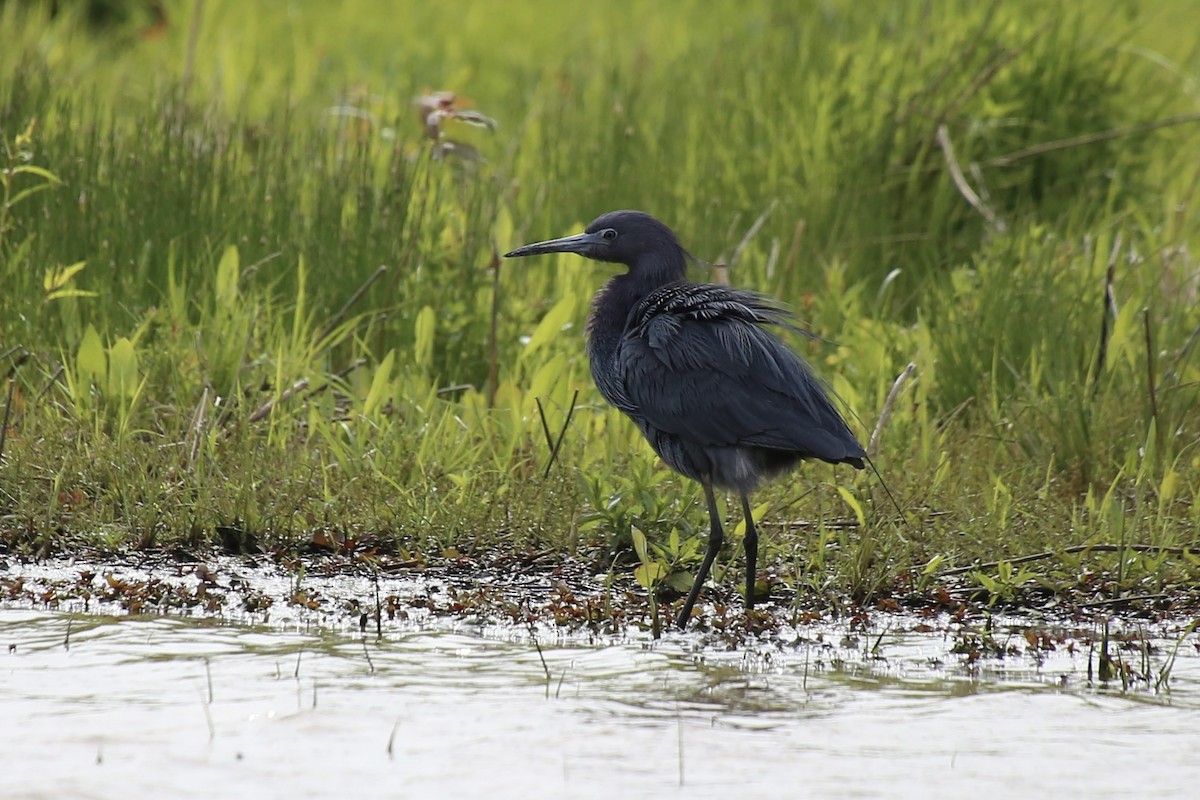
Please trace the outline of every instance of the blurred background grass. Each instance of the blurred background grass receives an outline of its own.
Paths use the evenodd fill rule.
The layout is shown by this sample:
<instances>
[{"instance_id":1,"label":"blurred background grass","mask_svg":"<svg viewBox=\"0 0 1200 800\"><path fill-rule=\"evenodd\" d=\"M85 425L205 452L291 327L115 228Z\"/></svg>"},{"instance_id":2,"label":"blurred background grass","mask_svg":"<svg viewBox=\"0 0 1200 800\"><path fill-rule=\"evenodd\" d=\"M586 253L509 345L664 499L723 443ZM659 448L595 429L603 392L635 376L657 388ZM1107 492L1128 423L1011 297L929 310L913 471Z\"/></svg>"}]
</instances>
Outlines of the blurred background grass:
<instances>
[{"instance_id":1,"label":"blurred background grass","mask_svg":"<svg viewBox=\"0 0 1200 800\"><path fill-rule=\"evenodd\" d=\"M0 113L7 165L0 231L0 368L13 383L0 483L0 533L7 546L40 550L77 543L268 546L364 540L424 555L492 548L583 548L603 561L628 550L631 529L644 530L673 569L690 566L703 517L692 487L655 468L635 430L599 402L582 357L581 326L602 271L568 258L497 267L494 255L524 241L566 234L610 208L640 207L669 222L698 259L730 264L732 282L778 296L827 341L796 341L854 411L865 440L906 363L917 365L880 437L877 462L916 527L895 528L874 479L815 467L764 494L768 519L792 520L772 536L778 581L864 599L929 563L961 564L1087 543L1196 545L1200 498L1200 268L1196 262L1200 142L1200 10L1191 1L1070 3L1004 2L519 3L112 2L9 3L0 4ZM413 104L437 89L495 121L495 130L448 118L434 141ZM1128 555L1099 560L1096 573L1169 584L1193 574L1186 558L1128 566ZM581 393L556 464L542 476L577 389ZM1047 565L1042 580L1077 580L1077 563ZM868 510L855 533L825 523L853 516Z\"/></svg>"}]
</instances>

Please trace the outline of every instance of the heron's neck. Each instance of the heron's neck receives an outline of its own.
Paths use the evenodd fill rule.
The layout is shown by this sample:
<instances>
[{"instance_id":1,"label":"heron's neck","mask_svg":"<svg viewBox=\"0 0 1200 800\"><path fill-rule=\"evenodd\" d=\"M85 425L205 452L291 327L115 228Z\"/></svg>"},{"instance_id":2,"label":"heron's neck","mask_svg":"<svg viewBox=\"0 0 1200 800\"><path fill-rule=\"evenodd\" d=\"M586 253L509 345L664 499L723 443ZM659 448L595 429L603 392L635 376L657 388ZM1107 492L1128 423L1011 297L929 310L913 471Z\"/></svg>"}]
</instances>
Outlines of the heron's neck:
<instances>
[{"instance_id":1,"label":"heron's neck","mask_svg":"<svg viewBox=\"0 0 1200 800\"><path fill-rule=\"evenodd\" d=\"M686 276L686 261L682 250L678 249L667 257L657 256L640 260L626 272L610 279L594 298L587 327L589 356L594 368L599 364L609 362L619 344L631 312L644 298L662 286L684 280Z\"/></svg>"}]
</instances>

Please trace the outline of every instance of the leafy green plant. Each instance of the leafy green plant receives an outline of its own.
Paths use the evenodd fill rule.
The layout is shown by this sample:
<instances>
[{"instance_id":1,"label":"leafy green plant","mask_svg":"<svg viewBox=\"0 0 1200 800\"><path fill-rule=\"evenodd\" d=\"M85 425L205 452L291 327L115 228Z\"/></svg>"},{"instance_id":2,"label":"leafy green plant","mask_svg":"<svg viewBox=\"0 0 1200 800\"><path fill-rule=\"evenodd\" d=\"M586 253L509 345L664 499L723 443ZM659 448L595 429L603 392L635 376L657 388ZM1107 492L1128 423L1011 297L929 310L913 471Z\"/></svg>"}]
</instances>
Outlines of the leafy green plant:
<instances>
[{"instance_id":1,"label":"leafy green plant","mask_svg":"<svg viewBox=\"0 0 1200 800\"><path fill-rule=\"evenodd\" d=\"M1021 565L1015 566L1009 561L1001 560L997 565L993 574L981 570L973 571L972 577L987 594L988 605L993 606L999 603L1010 602L1017 598L1019 594L1035 577L1035 573Z\"/></svg>"},{"instance_id":2,"label":"leafy green plant","mask_svg":"<svg viewBox=\"0 0 1200 800\"><path fill-rule=\"evenodd\" d=\"M31 163L34 157L34 140L37 122L31 119L23 131L17 134L11 140L3 138L5 161L4 169L0 169L0 246L5 246L13 224L13 213L17 206L39 193L61 185L62 181L53 173L47 169Z\"/></svg>"}]
</instances>

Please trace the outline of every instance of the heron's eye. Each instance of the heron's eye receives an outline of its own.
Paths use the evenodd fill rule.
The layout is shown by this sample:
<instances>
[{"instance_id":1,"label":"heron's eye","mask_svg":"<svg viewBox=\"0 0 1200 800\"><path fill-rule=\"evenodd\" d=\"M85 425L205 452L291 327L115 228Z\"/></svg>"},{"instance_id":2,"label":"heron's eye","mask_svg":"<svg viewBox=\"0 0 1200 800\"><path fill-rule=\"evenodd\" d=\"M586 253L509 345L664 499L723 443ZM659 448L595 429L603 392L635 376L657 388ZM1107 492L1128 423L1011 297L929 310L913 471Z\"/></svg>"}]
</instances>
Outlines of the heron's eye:
<instances>
[{"instance_id":1,"label":"heron's eye","mask_svg":"<svg viewBox=\"0 0 1200 800\"><path fill-rule=\"evenodd\" d=\"M617 230L610 228L604 229L601 233L601 235L605 240L612 241L616 239L618 235Z\"/></svg>"}]
</instances>

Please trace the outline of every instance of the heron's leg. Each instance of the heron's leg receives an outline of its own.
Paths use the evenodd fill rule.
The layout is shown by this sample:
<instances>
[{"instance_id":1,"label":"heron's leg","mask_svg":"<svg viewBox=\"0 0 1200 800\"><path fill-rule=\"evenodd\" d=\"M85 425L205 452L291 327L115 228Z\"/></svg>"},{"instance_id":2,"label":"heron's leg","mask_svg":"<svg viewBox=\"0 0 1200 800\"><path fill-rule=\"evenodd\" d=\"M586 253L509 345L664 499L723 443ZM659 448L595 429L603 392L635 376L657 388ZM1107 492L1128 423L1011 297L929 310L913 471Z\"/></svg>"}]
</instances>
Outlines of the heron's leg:
<instances>
[{"instance_id":1,"label":"heron's leg","mask_svg":"<svg viewBox=\"0 0 1200 800\"><path fill-rule=\"evenodd\" d=\"M680 629L684 629L691 616L692 610L715 559L723 543L723 530L717 509L716 502L712 486L708 482L703 483L710 519L710 535L706 553L699 570L696 574L690 591L676 623Z\"/></svg>"},{"instance_id":2,"label":"heron's leg","mask_svg":"<svg viewBox=\"0 0 1200 800\"><path fill-rule=\"evenodd\" d=\"M755 599L754 595L756 579L756 564L757 558L758 536L749 499L746 494L742 494L741 498L745 524L744 546L745 550L747 575L745 603L747 609L753 608Z\"/></svg>"}]
</instances>

